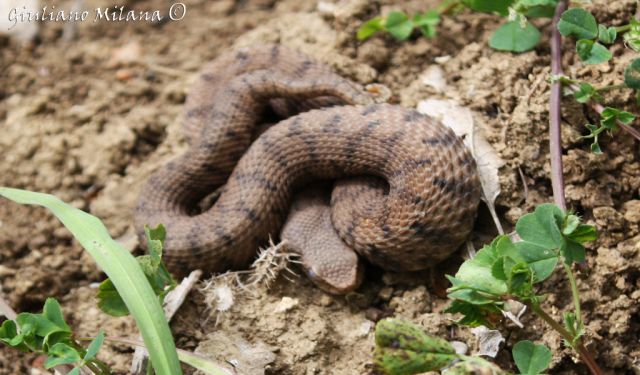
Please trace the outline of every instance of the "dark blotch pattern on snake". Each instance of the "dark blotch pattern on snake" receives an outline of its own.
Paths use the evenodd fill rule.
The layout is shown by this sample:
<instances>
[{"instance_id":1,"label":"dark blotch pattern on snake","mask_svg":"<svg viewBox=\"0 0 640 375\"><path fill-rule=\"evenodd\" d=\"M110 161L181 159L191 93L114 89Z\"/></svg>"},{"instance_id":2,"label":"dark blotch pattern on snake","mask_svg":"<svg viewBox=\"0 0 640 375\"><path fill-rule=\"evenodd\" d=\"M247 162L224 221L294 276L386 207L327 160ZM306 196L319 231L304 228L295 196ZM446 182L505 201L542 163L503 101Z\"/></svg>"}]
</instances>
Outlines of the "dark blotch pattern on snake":
<instances>
[{"instance_id":1,"label":"dark blotch pattern on snake","mask_svg":"<svg viewBox=\"0 0 640 375\"><path fill-rule=\"evenodd\" d=\"M412 271L426 268L446 258L466 239L473 226L480 194L480 186L474 159L457 136L439 122L414 110L387 104L374 104L362 87L334 73L300 53L277 46L260 46L223 55L203 70L186 102L184 131L190 146L189 150L154 173L143 188L135 213L136 227L142 235L144 225L164 224L167 230L164 258L171 270L183 273L198 268L211 272L246 267L269 236L277 238L291 208L295 192L304 186L322 180L337 180L330 203L316 196L306 203L294 205L294 213L305 207L330 207L330 214L297 215L302 225L287 225L294 238L309 236L297 246L316 245L315 254L302 262L313 271L309 273L330 291L343 292L357 286L360 275L323 250L322 246L346 246L383 268L398 271ZM272 126L253 140L268 107L283 116L303 111ZM201 212L197 209L204 198L220 187L220 195L212 206ZM347 272L353 273L338 286L330 286L331 278L344 279ZM320 233L327 226L334 231L333 237ZM371 176L364 179L344 179L352 176ZM342 105L325 108L314 108L337 103ZM314 268L319 261L329 266Z\"/></svg>"}]
</instances>

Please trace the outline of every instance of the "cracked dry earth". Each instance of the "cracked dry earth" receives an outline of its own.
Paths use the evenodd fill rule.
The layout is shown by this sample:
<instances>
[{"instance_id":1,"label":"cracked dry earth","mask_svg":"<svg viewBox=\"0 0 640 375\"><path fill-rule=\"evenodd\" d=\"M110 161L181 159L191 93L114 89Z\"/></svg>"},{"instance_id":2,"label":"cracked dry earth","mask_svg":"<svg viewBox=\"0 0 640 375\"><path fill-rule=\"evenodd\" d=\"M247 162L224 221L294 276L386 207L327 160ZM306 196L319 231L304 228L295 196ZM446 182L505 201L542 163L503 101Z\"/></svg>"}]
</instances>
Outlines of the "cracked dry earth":
<instances>
[{"instance_id":1,"label":"cracked dry earth","mask_svg":"<svg viewBox=\"0 0 640 375\"><path fill-rule=\"evenodd\" d=\"M392 89L391 101L410 108L426 97L453 99L472 110L477 124L505 162L499 173L501 192L496 204L501 221L511 231L518 217L551 198L548 149L549 50L547 36L534 51L516 55L493 51L485 45L499 18L468 12L444 19L439 37L430 41L417 37L401 43L381 35L359 44L354 33L363 21L394 8L414 13L435 6L434 1L344 0L331 7L329 1L260 0L230 1L192 0L185 21L159 24L78 23L75 42L63 40L63 24L42 23L39 43L24 48L16 41L0 35L0 185L50 192L101 218L114 237L135 249L132 213L139 190L152 172L187 148L180 124L185 97L200 68L227 49L275 42L301 51L332 67L338 74L363 84L378 82ZM395 274L368 266L362 288L344 297L329 296L303 277L278 279L270 290L259 290L254 298L239 299L228 311L209 316L202 293L195 290L171 323L178 347L210 354L220 362L232 357L255 364L247 373L288 374L361 374L370 372L374 321L382 316L400 316L418 323L434 334L468 343L473 351L477 344L468 330L457 327L443 310L446 306L444 273L454 273L462 258L456 254L431 273ZM593 115L568 99L563 102L563 144L568 205L599 229L599 239L587 249L588 271L578 275L588 335L597 361L613 374L637 374L640 354L638 303L640 296L640 157L638 144L621 132L603 141L604 155L591 155L588 143L578 138ZM0 205L0 279L2 296L18 311L39 311L47 295L60 299L67 319L79 335L90 335L101 328L114 335L136 335L130 318L108 318L95 307L93 284L104 277L59 222L41 208L22 207L2 201ZM585 374L556 334L544 334L542 323L526 313L522 330L506 324L506 341L495 360L504 368L514 371L509 349L523 338L544 342L555 352L551 374ZM603 85L620 83L624 68L635 55L619 45L612 49L616 58L607 66L581 66L572 50L571 41L565 41L563 65L568 75ZM594 1L588 7L600 22L620 24L637 9L633 0ZM0 348L0 374L38 373L44 359ZM558 318L570 302L570 292L561 276L546 282L547 308ZM120 373L128 373L132 349L108 344L99 355ZM471 238L478 247L495 234L487 209L481 209ZM425 74L434 68L443 71L447 89L423 84ZM614 93L610 99L633 111L635 106L632 93ZM128 1L133 9L163 8L163 0ZM86 8L108 6L107 0L86 0ZM539 24L548 36L548 23ZM60 1L60 6L70 6L73 1Z\"/></svg>"}]
</instances>

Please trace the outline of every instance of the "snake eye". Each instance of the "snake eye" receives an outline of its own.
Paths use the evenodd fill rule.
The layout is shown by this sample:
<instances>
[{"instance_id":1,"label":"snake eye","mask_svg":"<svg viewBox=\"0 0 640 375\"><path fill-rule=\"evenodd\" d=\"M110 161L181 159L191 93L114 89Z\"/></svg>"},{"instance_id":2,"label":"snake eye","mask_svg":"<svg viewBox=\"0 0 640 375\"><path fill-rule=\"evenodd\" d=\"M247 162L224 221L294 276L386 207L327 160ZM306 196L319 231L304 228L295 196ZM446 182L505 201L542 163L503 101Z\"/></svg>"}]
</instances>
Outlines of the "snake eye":
<instances>
[{"instance_id":1,"label":"snake eye","mask_svg":"<svg viewBox=\"0 0 640 375\"><path fill-rule=\"evenodd\" d=\"M307 271L307 276L312 280L317 280L318 275L312 268L308 268Z\"/></svg>"}]
</instances>

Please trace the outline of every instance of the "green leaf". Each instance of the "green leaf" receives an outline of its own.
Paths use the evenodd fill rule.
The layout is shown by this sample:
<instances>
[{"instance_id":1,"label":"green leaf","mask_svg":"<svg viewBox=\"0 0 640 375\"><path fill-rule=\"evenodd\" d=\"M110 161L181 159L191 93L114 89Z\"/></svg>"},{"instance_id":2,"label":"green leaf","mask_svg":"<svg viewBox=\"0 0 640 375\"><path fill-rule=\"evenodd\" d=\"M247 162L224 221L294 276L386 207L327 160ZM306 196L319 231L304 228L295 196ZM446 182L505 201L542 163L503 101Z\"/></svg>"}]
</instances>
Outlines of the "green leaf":
<instances>
[{"instance_id":1,"label":"green leaf","mask_svg":"<svg viewBox=\"0 0 640 375\"><path fill-rule=\"evenodd\" d=\"M24 336L22 334L18 334L16 322L12 320L5 320L0 327L0 340L6 344L23 352L29 351L28 347L23 341Z\"/></svg>"},{"instance_id":2,"label":"green leaf","mask_svg":"<svg viewBox=\"0 0 640 375\"><path fill-rule=\"evenodd\" d=\"M70 328L64 321L60 307L57 301L51 297L46 300L42 314L21 313L17 315L16 321L23 334L23 340L33 351L46 351L52 346L60 342L67 342L71 334Z\"/></svg>"},{"instance_id":3,"label":"green leaf","mask_svg":"<svg viewBox=\"0 0 640 375\"><path fill-rule=\"evenodd\" d=\"M113 282L132 314L147 346L152 364L158 375L178 375L182 373L173 339L160 304L134 257L118 243L111 238L107 230L99 219L82 211L68 205L51 195L8 188L0 188L0 195L19 203L40 205L46 207L52 211L72 233L79 242L92 256L107 275Z\"/></svg>"},{"instance_id":4,"label":"green leaf","mask_svg":"<svg viewBox=\"0 0 640 375\"><path fill-rule=\"evenodd\" d=\"M606 129L611 130L616 130L618 127L616 122L619 121L625 124L629 124L635 120L636 116L628 112L619 110L615 108L609 107L605 107L601 114L601 126Z\"/></svg>"},{"instance_id":5,"label":"green leaf","mask_svg":"<svg viewBox=\"0 0 640 375\"><path fill-rule=\"evenodd\" d=\"M385 29L395 38L399 40L406 40L410 36L413 29L413 24L406 14L402 12L395 11L390 13L387 17L385 24Z\"/></svg>"},{"instance_id":6,"label":"green leaf","mask_svg":"<svg viewBox=\"0 0 640 375\"><path fill-rule=\"evenodd\" d=\"M51 347L59 343L64 343L68 344L70 341L71 333L63 331L58 331L56 332L52 332L46 335L43 340L42 343L43 350L46 351Z\"/></svg>"},{"instance_id":7,"label":"green leaf","mask_svg":"<svg viewBox=\"0 0 640 375\"><path fill-rule=\"evenodd\" d=\"M106 279L99 286L97 295L98 303L98 307L105 313L112 316L117 317L129 315L130 312L125 303L113 284L110 279Z\"/></svg>"},{"instance_id":8,"label":"green leaf","mask_svg":"<svg viewBox=\"0 0 640 375\"><path fill-rule=\"evenodd\" d=\"M580 223L580 220L578 216L571 214L566 216L564 226L563 224L562 233L563 235L568 236L572 234L578 227Z\"/></svg>"},{"instance_id":9,"label":"green leaf","mask_svg":"<svg viewBox=\"0 0 640 375\"><path fill-rule=\"evenodd\" d=\"M574 313L568 312L564 312L564 325L567 330L573 337L572 342L566 342L568 346L573 347L578 340L584 335L584 326L582 321L578 319Z\"/></svg>"},{"instance_id":10,"label":"green leaf","mask_svg":"<svg viewBox=\"0 0 640 375\"><path fill-rule=\"evenodd\" d=\"M505 235L502 235L497 237L492 243L495 248L495 254L498 256L504 256L509 258L516 262L521 262L525 260L521 253L511 240L509 236Z\"/></svg>"},{"instance_id":11,"label":"green leaf","mask_svg":"<svg viewBox=\"0 0 640 375\"><path fill-rule=\"evenodd\" d=\"M461 319L457 321L457 324L473 327L483 325L487 327L493 327L495 319L490 319L491 316L502 316L500 312L503 304L497 304L477 305L468 303L461 300L452 300L450 305L444 312L454 314L459 313L463 315Z\"/></svg>"},{"instance_id":12,"label":"green leaf","mask_svg":"<svg viewBox=\"0 0 640 375\"><path fill-rule=\"evenodd\" d=\"M533 296L533 273L527 264L523 263L519 263L511 267L509 271L508 281L509 293L524 299Z\"/></svg>"},{"instance_id":13,"label":"green leaf","mask_svg":"<svg viewBox=\"0 0 640 375\"><path fill-rule=\"evenodd\" d=\"M500 300L499 295L491 295L481 291L474 290L472 285L465 285L465 287L459 289L449 290L448 297L449 299L458 300L471 304L476 305L489 305L495 303Z\"/></svg>"},{"instance_id":14,"label":"green leaf","mask_svg":"<svg viewBox=\"0 0 640 375\"><path fill-rule=\"evenodd\" d=\"M44 364L45 369L49 369L59 365L76 363L83 359L77 351L77 350L66 344L62 343L58 343L49 349L47 353L48 357Z\"/></svg>"},{"instance_id":15,"label":"green leaf","mask_svg":"<svg viewBox=\"0 0 640 375\"><path fill-rule=\"evenodd\" d=\"M597 232L595 227L590 225L580 224L572 233L568 235L568 239L569 238L580 243L583 243L596 240L597 238Z\"/></svg>"},{"instance_id":16,"label":"green leaf","mask_svg":"<svg viewBox=\"0 0 640 375\"><path fill-rule=\"evenodd\" d=\"M458 357L453 347L446 340L433 336L427 335L422 328L410 322L398 319L387 318L380 321L376 325L375 337L376 345L374 360L376 367L384 373L393 374L411 374L429 371L436 371L451 364Z\"/></svg>"},{"instance_id":17,"label":"green leaf","mask_svg":"<svg viewBox=\"0 0 640 375\"><path fill-rule=\"evenodd\" d=\"M553 17L557 3L557 0L518 0L514 5L514 9L517 13L522 14L529 18L549 18Z\"/></svg>"},{"instance_id":18,"label":"green leaf","mask_svg":"<svg viewBox=\"0 0 640 375\"><path fill-rule=\"evenodd\" d=\"M610 44L614 43L617 36L617 31L615 27L611 27L607 28L605 25L599 24L598 27L598 40L603 43L606 44Z\"/></svg>"},{"instance_id":19,"label":"green leaf","mask_svg":"<svg viewBox=\"0 0 640 375\"><path fill-rule=\"evenodd\" d=\"M514 0L462 0L462 3L466 6L476 11L488 13L497 13L503 16L508 15L508 11L509 7L513 4Z\"/></svg>"},{"instance_id":20,"label":"green leaf","mask_svg":"<svg viewBox=\"0 0 640 375\"><path fill-rule=\"evenodd\" d=\"M640 52L640 22L632 18L630 22L631 29L623 35L624 43L626 47L636 52Z\"/></svg>"},{"instance_id":21,"label":"green leaf","mask_svg":"<svg viewBox=\"0 0 640 375\"><path fill-rule=\"evenodd\" d=\"M459 280L472 286L476 290L492 295L499 296L507 292L507 287L505 282L496 278L492 274L492 267L498 258L495 252L495 247L486 246L477 253L475 258L465 261L461 266L455 276L455 279Z\"/></svg>"},{"instance_id":22,"label":"green leaf","mask_svg":"<svg viewBox=\"0 0 640 375\"><path fill-rule=\"evenodd\" d=\"M37 351L43 351L43 337L37 337L36 332L38 328L38 319L35 314L25 313L19 313L16 318L15 321L20 330L19 335L15 337L9 344L12 346L21 342L25 344L30 350Z\"/></svg>"},{"instance_id":23,"label":"green leaf","mask_svg":"<svg viewBox=\"0 0 640 375\"><path fill-rule=\"evenodd\" d=\"M597 155L599 155L603 153L600 146L598 142L598 136L594 137L594 141L591 145L590 148L593 153Z\"/></svg>"},{"instance_id":24,"label":"green leaf","mask_svg":"<svg viewBox=\"0 0 640 375\"><path fill-rule=\"evenodd\" d=\"M600 99L596 89L590 84L582 81L579 85L579 89L573 93L574 96L577 102L582 103L586 103L593 98L594 100Z\"/></svg>"},{"instance_id":25,"label":"green leaf","mask_svg":"<svg viewBox=\"0 0 640 375\"><path fill-rule=\"evenodd\" d=\"M625 68L624 75L624 84L630 88L637 90L640 89L640 57L639 59L635 59Z\"/></svg>"},{"instance_id":26,"label":"green leaf","mask_svg":"<svg viewBox=\"0 0 640 375\"><path fill-rule=\"evenodd\" d=\"M563 241L563 245L561 247L561 253L565 260L566 264L570 265L575 262L575 263L579 263L585 261L585 248L579 243L567 238Z\"/></svg>"},{"instance_id":27,"label":"green leaf","mask_svg":"<svg viewBox=\"0 0 640 375\"><path fill-rule=\"evenodd\" d=\"M571 8L564 12L563 12L557 25L559 32L564 36L572 36L578 39L595 39L598 35L598 27L594 16L586 10L579 8Z\"/></svg>"},{"instance_id":28,"label":"green leaf","mask_svg":"<svg viewBox=\"0 0 640 375\"><path fill-rule=\"evenodd\" d=\"M413 24L417 27L419 27L423 35L428 38L432 38L436 36L436 28L440 21L440 17L437 11L431 10L423 14L418 14L413 17Z\"/></svg>"},{"instance_id":29,"label":"green leaf","mask_svg":"<svg viewBox=\"0 0 640 375\"><path fill-rule=\"evenodd\" d=\"M100 330L100 331L96 337L90 344L83 359L86 362L92 360L97 354L99 350L103 343L105 336L104 330Z\"/></svg>"},{"instance_id":30,"label":"green leaf","mask_svg":"<svg viewBox=\"0 0 640 375\"><path fill-rule=\"evenodd\" d=\"M363 41L367 39L379 31L384 30L383 20L385 20L381 17L376 17L361 25L357 32L357 40Z\"/></svg>"},{"instance_id":31,"label":"green leaf","mask_svg":"<svg viewBox=\"0 0 640 375\"><path fill-rule=\"evenodd\" d=\"M165 265L161 263L161 258L166 231L162 225L159 225L154 229L145 226L145 233L149 255L140 256L136 258L151 287L162 303L166 295L174 288L176 284L167 269ZM101 283L97 295L99 308L104 312L113 316L125 316L129 314L129 310L111 281L108 279Z\"/></svg>"},{"instance_id":32,"label":"green leaf","mask_svg":"<svg viewBox=\"0 0 640 375\"><path fill-rule=\"evenodd\" d=\"M617 120L621 122L626 125L627 125L633 122L636 118L636 116L628 112L624 111L620 111L617 117Z\"/></svg>"},{"instance_id":33,"label":"green leaf","mask_svg":"<svg viewBox=\"0 0 640 375\"><path fill-rule=\"evenodd\" d=\"M564 217L562 210L553 204L543 204L536 207L535 211L521 217L516 224L516 230L524 242L529 242L548 249L555 249L559 248L562 242L562 235L560 231L558 223L563 223Z\"/></svg>"},{"instance_id":34,"label":"green leaf","mask_svg":"<svg viewBox=\"0 0 640 375\"><path fill-rule=\"evenodd\" d=\"M616 121L620 112L620 110L610 107L606 107L601 114L601 119L600 124L602 129L605 130L605 129L612 130L617 129L617 125Z\"/></svg>"},{"instance_id":35,"label":"green leaf","mask_svg":"<svg viewBox=\"0 0 640 375\"><path fill-rule=\"evenodd\" d=\"M164 241L166 237L166 230L162 224L160 224L155 228L153 229L145 225L145 233L148 251L154 261L154 266L158 267L162 254Z\"/></svg>"},{"instance_id":36,"label":"green leaf","mask_svg":"<svg viewBox=\"0 0 640 375\"><path fill-rule=\"evenodd\" d=\"M521 341L515 344L513 348L513 356L517 367L523 375L535 375L540 374L549 366L552 357L551 352L544 344L537 345L530 341L526 340L525 341Z\"/></svg>"},{"instance_id":37,"label":"green leaf","mask_svg":"<svg viewBox=\"0 0 640 375\"><path fill-rule=\"evenodd\" d=\"M597 64L602 63L608 61L612 58L612 53L605 47L597 42L592 41L594 40L580 39L576 44L576 50L580 60L586 64Z\"/></svg>"},{"instance_id":38,"label":"green leaf","mask_svg":"<svg viewBox=\"0 0 640 375\"><path fill-rule=\"evenodd\" d=\"M603 118L616 118L620 112L621 111L617 109L612 107L605 107L602 112L601 115Z\"/></svg>"},{"instance_id":39,"label":"green leaf","mask_svg":"<svg viewBox=\"0 0 640 375\"><path fill-rule=\"evenodd\" d=\"M53 298L47 298L44 305L43 310L43 317L53 324L61 331L71 333L71 330L64 320L60 304Z\"/></svg>"},{"instance_id":40,"label":"green leaf","mask_svg":"<svg viewBox=\"0 0 640 375\"><path fill-rule=\"evenodd\" d=\"M492 264L492 275L497 279L505 281L509 284L511 274L514 266L521 263L524 263L525 261L517 247L512 242L508 236L504 235L497 237L494 241L494 245L496 250L496 254L501 257Z\"/></svg>"},{"instance_id":41,"label":"green leaf","mask_svg":"<svg viewBox=\"0 0 640 375\"><path fill-rule=\"evenodd\" d=\"M508 257L501 257L494 263L491 269L492 276L499 280L507 282L508 278L508 273L505 268L510 268L508 263L506 266L504 262L510 262L510 260Z\"/></svg>"},{"instance_id":42,"label":"green leaf","mask_svg":"<svg viewBox=\"0 0 640 375\"><path fill-rule=\"evenodd\" d=\"M536 27L529 22L527 22L525 27L522 28L519 21L512 21L506 23L501 26L494 32L489 41L489 45L493 48L497 50L517 52L523 52L531 50L539 43L540 37L540 33Z\"/></svg>"}]
</instances>

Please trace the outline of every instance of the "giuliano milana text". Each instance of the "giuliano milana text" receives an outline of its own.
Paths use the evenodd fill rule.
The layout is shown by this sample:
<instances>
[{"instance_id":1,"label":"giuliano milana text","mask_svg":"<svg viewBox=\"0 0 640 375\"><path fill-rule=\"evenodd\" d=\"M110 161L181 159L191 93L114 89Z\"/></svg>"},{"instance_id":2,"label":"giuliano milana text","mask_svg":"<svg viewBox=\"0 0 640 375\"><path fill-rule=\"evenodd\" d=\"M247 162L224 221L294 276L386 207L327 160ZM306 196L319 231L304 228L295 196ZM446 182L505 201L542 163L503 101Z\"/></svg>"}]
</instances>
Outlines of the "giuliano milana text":
<instances>
[{"instance_id":1,"label":"giuliano milana text","mask_svg":"<svg viewBox=\"0 0 640 375\"><path fill-rule=\"evenodd\" d=\"M79 22L86 21L135 22L139 21L146 22L155 22L162 21L166 16L173 20L181 20L186 14L186 6L182 3L173 3L167 15L162 15L160 10L132 10L128 9L124 6L119 6L99 8L94 8L93 11L85 10L71 10L57 9L55 5L42 7L42 9L34 11L25 7L11 9L8 16L9 20L12 24L10 29L14 27L19 23L32 22Z\"/></svg>"}]
</instances>

